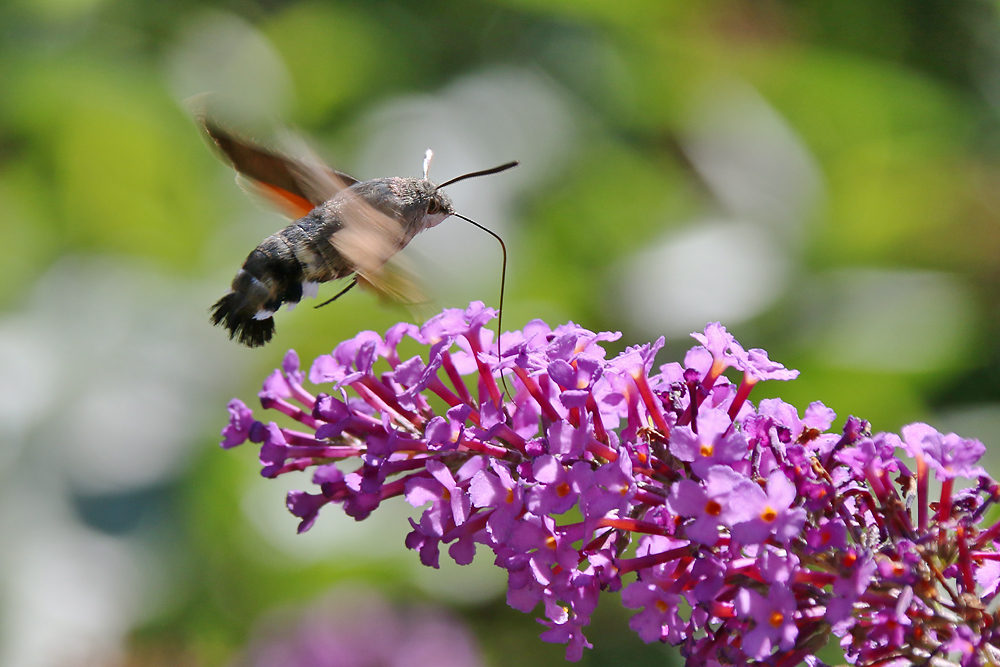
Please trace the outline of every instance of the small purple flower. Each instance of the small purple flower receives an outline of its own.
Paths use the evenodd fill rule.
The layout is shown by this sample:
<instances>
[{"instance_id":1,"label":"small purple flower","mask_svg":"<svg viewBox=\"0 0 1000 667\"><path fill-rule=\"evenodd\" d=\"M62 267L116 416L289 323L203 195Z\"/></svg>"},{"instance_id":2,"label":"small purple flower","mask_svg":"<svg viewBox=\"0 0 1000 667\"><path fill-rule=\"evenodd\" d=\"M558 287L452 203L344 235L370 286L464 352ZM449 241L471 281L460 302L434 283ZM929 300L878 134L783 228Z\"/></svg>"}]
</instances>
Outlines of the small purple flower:
<instances>
[{"instance_id":1,"label":"small purple flower","mask_svg":"<svg viewBox=\"0 0 1000 667\"><path fill-rule=\"evenodd\" d=\"M691 336L697 340L710 355L712 363L708 368L704 368L702 363L698 363L694 358L686 358L685 362L690 367L698 366L705 373L706 387L710 387L718 376L727 368L734 365L739 357L745 356L744 350L718 321L707 325L703 333L692 333Z\"/></svg>"},{"instance_id":2,"label":"small purple flower","mask_svg":"<svg viewBox=\"0 0 1000 667\"><path fill-rule=\"evenodd\" d=\"M301 491L290 491L286 500L286 506L292 515L302 519L298 529L299 533L307 531L314 523L321 508L330 502L331 499L322 494L311 494Z\"/></svg>"},{"instance_id":3,"label":"small purple flower","mask_svg":"<svg viewBox=\"0 0 1000 667\"><path fill-rule=\"evenodd\" d=\"M869 556L865 555L859 558L849 554L849 559L853 562L841 576L834 580L832 587L832 595L827 605L825 619L833 625L834 634L844 636L850 628L854 626L857 620L853 617L854 604L868 588L877 569L877 562Z\"/></svg>"},{"instance_id":4,"label":"small purple flower","mask_svg":"<svg viewBox=\"0 0 1000 667\"><path fill-rule=\"evenodd\" d=\"M542 633L541 638L545 641L555 643L567 643L566 660L577 661L581 659L584 648L593 648L592 644L587 640L582 631L586 623L575 617L569 616L562 623L550 620L539 621L550 629Z\"/></svg>"},{"instance_id":5,"label":"small purple flower","mask_svg":"<svg viewBox=\"0 0 1000 667\"><path fill-rule=\"evenodd\" d=\"M577 504L579 495L568 470L553 455L542 455L534 460L532 467L532 473L536 484L529 489L525 503L528 510L537 516L563 514Z\"/></svg>"},{"instance_id":6,"label":"small purple flower","mask_svg":"<svg viewBox=\"0 0 1000 667\"><path fill-rule=\"evenodd\" d=\"M703 478L711 467L720 464L729 465L742 460L747 454L747 441L741 432L733 427L732 421L725 411L709 408L699 412L697 425L699 429L697 433L687 426L680 426L673 429L669 451L680 460L690 462L692 470L696 475Z\"/></svg>"},{"instance_id":7,"label":"small purple flower","mask_svg":"<svg viewBox=\"0 0 1000 667\"><path fill-rule=\"evenodd\" d=\"M741 589L736 599L737 612L742 616L753 618L754 625L744 639L743 648L750 657L757 659L766 659L774 649L789 650L793 646L798 634L798 628L795 622L796 601L791 589L783 583L774 583L769 587L766 598L753 589Z\"/></svg>"},{"instance_id":8,"label":"small purple flower","mask_svg":"<svg viewBox=\"0 0 1000 667\"><path fill-rule=\"evenodd\" d=\"M551 424L547 432L549 447L549 453L558 456L560 460L568 460L577 459L583 456L587 444L591 436L590 432L586 429L578 427L566 421L558 421Z\"/></svg>"},{"instance_id":9,"label":"small purple flower","mask_svg":"<svg viewBox=\"0 0 1000 667\"><path fill-rule=\"evenodd\" d=\"M942 647L947 653L956 653L960 656L959 663L962 667L969 667L982 664L977 658L976 654L980 641L971 628L964 626L957 626L952 634Z\"/></svg>"},{"instance_id":10,"label":"small purple flower","mask_svg":"<svg viewBox=\"0 0 1000 667\"><path fill-rule=\"evenodd\" d=\"M809 526L806 530L805 538L807 544L812 551L816 553L832 550L840 551L847 547L847 527L841 520L823 518L814 526Z\"/></svg>"},{"instance_id":11,"label":"small purple flower","mask_svg":"<svg viewBox=\"0 0 1000 667\"><path fill-rule=\"evenodd\" d=\"M759 349L752 349L746 352L739 348L734 350L735 367L743 371L747 377L755 383L765 380L774 380L785 381L792 380L798 377L799 371L786 369L782 364L770 360L766 351Z\"/></svg>"},{"instance_id":12,"label":"small purple flower","mask_svg":"<svg viewBox=\"0 0 1000 667\"><path fill-rule=\"evenodd\" d=\"M916 458L920 457L925 459L930 467L934 470L939 481L944 481L958 477L974 478L985 474L985 470L976 464L982 457L985 452L985 446L979 440L962 438L954 433L944 435L926 424L916 423L903 427L903 446L907 453Z\"/></svg>"},{"instance_id":13,"label":"small purple flower","mask_svg":"<svg viewBox=\"0 0 1000 667\"><path fill-rule=\"evenodd\" d=\"M671 510L681 516L694 518L693 522L685 526L685 535L692 540L708 546L715 546L720 536L720 526L724 525L724 518L731 514L730 505L730 497L741 498L745 495L754 493L753 489L760 490L754 483L743 475L725 466L720 465L707 469L704 484L691 480L680 480L673 486L668 501Z\"/></svg>"},{"instance_id":14,"label":"small purple flower","mask_svg":"<svg viewBox=\"0 0 1000 667\"><path fill-rule=\"evenodd\" d=\"M625 607L643 610L631 618L629 625L646 644L656 641L666 641L676 645L683 637L683 629L686 625L680 614L682 599L680 595L666 591L657 584L635 581L622 591L622 601Z\"/></svg>"},{"instance_id":15,"label":"small purple flower","mask_svg":"<svg viewBox=\"0 0 1000 667\"><path fill-rule=\"evenodd\" d=\"M248 439L252 427L256 422L253 417L253 412L241 401L235 398L230 401L228 408L230 415L230 421L222 432L223 440L220 447L227 449L240 445Z\"/></svg>"},{"instance_id":16,"label":"small purple flower","mask_svg":"<svg viewBox=\"0 0 1000 667\"><path fill-rule=\"evenodd\" d=\"M370 331L359 333L354 339L340 343L330 355L321 356L315 360L310 370L309 379L314 384L332 383L336 385L349 384L370 371L383 341L377 333Z\"/></svg>"},{"instance_id":17,"label":"small purple flower","mask_svg":"<svg viewBox=\"0 0 1000 667\"><path fill-rule=\"evenodd\" d=\"M406 500L416 508L431 503L430 507L423 512L419 524L412 523L414 530L406 541L419 544L422 562L437 568L437 544L449 529L460 526L469 518L471 510L471 499L462 487L467 485L471 470L464 467L457 477L444 465L436 461L427 461L426 468L432 477L414 477L407 481L405 494Z\"/></svg>"},{"instance_id":18,"label":"small purple flower","mask_svg":"<svg viewBox=\"0 0 1000 667\"><path fill-rule=\"evenodd\" d=\"M503 464L492 460L487 470L481 470L472 478L468 496L475 507L492 509L488 522L488 526L494 538L499 542L504 542L509 538L511 530L519 516L523 507L523 490L511 476L510 472Z\"/></svg>"},{"instance_id":19,"label":"small purple flower","mask_svg":"<svg viewBox=\"0 0 1000 667\"><path fill-rule=\"evenodd\" d=\"M636 482L632 474L631 459L627 456L619 456L616 461L606 463L595 470L592 477L592 484L581 490L579 504L583 516L592 520L600 519L610 513L615 513L620 516L627 512L631 498L635 491Z\"/></svg>"},{"instance_id":20,"label":"small purple flower","mask_svg":"<svg viewBox=\"0 0 1000 667\"><path fill-rule=\"evenodd\" d=\"M804 509L792 506L796 496L795 487L781 471L775 471L768 477L766 494L760 487L755 487L758 492L751 492L748 487L741 498L742 502L738 509L734 509L732 532L734 539L745 544L757 544L772 536L783 545L802 532L806 519L806 513ZM735 495L731 498L730 506L735 507L736 499Z\"/></svg>"},{"instance_id":21,"label":"small purple flower","mask_svg":"<svg viewBox=\"0 0 1000 667\"><path fill-rule=\"evenodd\" d=\"M976 582L982 591L984 598L992 597L997 591L1000 586L1000 561L994 560L986 560L982 564L976 571Z\"/></svg>"}]
</instances>

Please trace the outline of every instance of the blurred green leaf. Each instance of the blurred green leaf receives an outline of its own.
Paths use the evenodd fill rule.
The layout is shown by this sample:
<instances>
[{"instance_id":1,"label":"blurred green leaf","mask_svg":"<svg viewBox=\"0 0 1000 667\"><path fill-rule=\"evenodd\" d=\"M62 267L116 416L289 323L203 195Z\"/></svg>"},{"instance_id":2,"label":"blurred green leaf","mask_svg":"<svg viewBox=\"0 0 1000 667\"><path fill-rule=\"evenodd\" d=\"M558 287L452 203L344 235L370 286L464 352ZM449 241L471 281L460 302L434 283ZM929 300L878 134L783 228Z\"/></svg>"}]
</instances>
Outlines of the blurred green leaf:
<instances>
[{"instance_id":1,"label":"blurred green leaf","mask_svg":"<svg viewBox=\"0 0 1000 667\"><path fill-rule=\"evenodd\" d=\"M682 171L666 162L652 161L621 145L603 144L590 147L574 161L574 166L536 207L532 215L534 222L526 224L523 246L533 284L520 287L519 294L527 291L528 298L548 299L558 303L573 304L573 312L592 312L597 306L593 297L607 277L607 269L627 254L647 245L686 213L696 209L696 200L687 188L687 181Z\"/></svg>"},{"instance_id":2,"label":"blurred green leaf","mask_svg":"<svg viewBox=\"0 0 1000 667\"><path fill-rule=\"evenodd\" d=\"M408 61L398 49L397 43L387 31L364 14L343 6L309 3L290 5L281 13L265 22L261 27L283 57L295 84L298 102L295 115L308 125L326 119L334 112L385 85L406 79Z\"/></svg>"},{"instance_id":3,"label":"blurred green leaf","mask_svg":"<svg viewBox=\"0 0 1000 667\"><path fill-rule=\"evenodd\" d=\"M200 263L200 248L217 215L205 186L204 149L192 125L160 89L142 82L137 71L114 69L100 63L49 61L26 68L9 89L5 112L8 121L32 139L42 151L50 195L48 209L60 223L66 250L132 254L158 260L173 267L190 269Z\"/></svg>"}]
</instances>

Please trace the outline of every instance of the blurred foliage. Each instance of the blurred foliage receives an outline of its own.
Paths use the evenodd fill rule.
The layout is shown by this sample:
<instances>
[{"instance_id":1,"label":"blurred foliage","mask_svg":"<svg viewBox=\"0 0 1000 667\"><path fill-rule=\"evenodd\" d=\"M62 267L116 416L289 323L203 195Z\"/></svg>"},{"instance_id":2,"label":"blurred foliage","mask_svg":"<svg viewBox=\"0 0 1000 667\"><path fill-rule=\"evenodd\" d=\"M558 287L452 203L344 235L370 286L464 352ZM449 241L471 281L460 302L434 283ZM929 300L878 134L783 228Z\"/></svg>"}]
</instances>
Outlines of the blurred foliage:
<instances>
[{"instance_id":1,"label":"blurred foliage","mask_svg":"<svg viewBox=\"0 0 1000 667\"><path fill-rule=\"evenodd\" d=\"M960 405L1000 401L1000 299L1000 38L996 6L984 0L763 1L700 3L629 0L263 1L13 0L0 4L0 222L6 247L0 267L0 306L12 313L24 306L32 285L60 256L83 253L132 257L179 280L200 280L220 294L247 251L279 224L240 200L229 175L199 140L171 71L180 45L205 19L229 16L272 47L289 77L288 99L254 100L272 116L341 149L337 158L350 166L362 141L350 132L371 108L403 94L432 95L455 78L506 64L542 73L569 101L581 130L565 161L518 202L516 238L520 275L510 278L506 327L558 313L595 330L622 329L621 347L647 340L610 304L621 265L674 230L730 209L688 148L701 97L718 82L736 82L755 92L792 131L818 166L824 193L802 216L802 245L794 246L790 284L765 312L730 327L740 340L803 372L800 379L785 386L761 386L753 398L780 396L800 406L822 399L843 417L857 413L886 431ZM226 664L263 612L277 605L310 599L347 577L363 579L402 598L426 596L400 559L302 562L291 560L262 539L239 505L249 485L259 484L249 452L222 455L208 431L201 452L176 485L177 505L166 524L180 585L162 615L135 630L130 643L134 664ZM952 338L961 343L935 368L912 371L839 362L823 348L815 314L827 306L810 290L833 271L863 269L936 271L966 289L976 311ZM365 296L279 320L279 341L266 349L236 353L250 371L235 372L228 392L246 399L292 343L306 361L362 328L382 330L406 314ZM541 646L531 618L506 609L502 599L460 607L479 635L491 664L551 664L561 659L562 647ZM642 648L627 631L627 614L599 613L584 664L663 664L661 647ZM825 314L846 326L879 314L842 306ZM242 71L237 57L231 71L248 87L269 75L262 70ZM670 340L664 355L684 350L689 342ZM702 271L716 271L712 257L703 257ZM919 334L918 327L894 332L901 338ZM219 62L236 54L220 44ZM217 427L224 421L224 399L219 399Z\"/></svg>"}]
</instances>

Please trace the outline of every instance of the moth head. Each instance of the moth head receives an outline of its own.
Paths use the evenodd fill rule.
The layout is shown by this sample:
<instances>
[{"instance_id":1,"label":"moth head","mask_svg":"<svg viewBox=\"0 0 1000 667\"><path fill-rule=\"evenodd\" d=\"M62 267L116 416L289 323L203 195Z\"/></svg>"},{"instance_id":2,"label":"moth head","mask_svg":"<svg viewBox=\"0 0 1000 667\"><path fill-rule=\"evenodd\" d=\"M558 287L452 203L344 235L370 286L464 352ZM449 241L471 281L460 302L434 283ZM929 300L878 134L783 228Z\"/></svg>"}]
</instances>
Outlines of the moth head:
<instances>
[{"instance_id":1,"label":"moth head","mask_svg":"<svg viewBox=\"0 0 1000 667\"><path fill-rule=\"evenodd\" d=\"M433 227L455 213L453 205L449 197L442 191L438 190L434 190L429 197L424 214L425 224L425 228Z\"/></svg>"}]
</instances>

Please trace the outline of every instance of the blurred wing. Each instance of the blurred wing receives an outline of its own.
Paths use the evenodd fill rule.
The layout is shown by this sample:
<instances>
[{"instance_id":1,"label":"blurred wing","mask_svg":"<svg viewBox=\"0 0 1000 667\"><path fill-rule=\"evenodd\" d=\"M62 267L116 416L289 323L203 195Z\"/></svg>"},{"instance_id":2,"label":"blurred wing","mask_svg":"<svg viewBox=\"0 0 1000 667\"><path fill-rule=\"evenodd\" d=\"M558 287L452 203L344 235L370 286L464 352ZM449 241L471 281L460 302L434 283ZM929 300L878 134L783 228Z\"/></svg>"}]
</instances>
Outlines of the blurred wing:
<instances>
[{"instance_id":1,"label":"blurred wing","mask_svg":"<svg viewBox=\"0 0 1000 667\"><path fill-rule=\"evenodd\" d=\"M317 161L309 161L292 158L261 147L250 141L237 136L201 114L198 119L212 142L242 177L240 184L242 188L265 198L292 218L301 217L345 188L357 182L354 178L330 168Z\"/></svg>"},{"instance_id":2,"label":"blurred wing","mask_svg":"<svg viewBox=\"0 0 1000 667\"><path fill-rule=\"evenodd\" d=\"M375 291L383 300L391 300L409 306L419 306L429 304L430 300L426 297L417 280L414 273L401 261L397 259L390 262L377 272L373 273L357 273L358 284L363 288Z\"/></svg>"},{"instance_id":3,"label":"blurred wing","mask_svg":"<svg viewBox=\"0 0 1000 667\"><path fill-rule=\"evenodd\" d=\"M349 190L341 193L342 206L340 210L341 229L331 237L331 242L335 248L354 268L360 284L377 292L381 297L412 305L427 301L413 273L397 255L408 242L401 223L370 205L353 191Z\"/></svg>"},{"instance_id":4,"label":"blurred wing","mask_svg":"<svg viewBox=\"0 0 1000 667\"><path fill-rule=\"evenodd\" d=\"M242 174L237 174L236 182L239 188L256 200L261 200L268 204L269 208L276 209L283 215L291 219L298 219L308 214L314 207L310 202L294 193L279 188L247 177Z\"/></svg>"}]
</instances>

